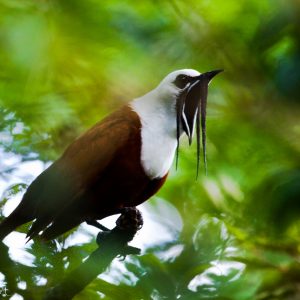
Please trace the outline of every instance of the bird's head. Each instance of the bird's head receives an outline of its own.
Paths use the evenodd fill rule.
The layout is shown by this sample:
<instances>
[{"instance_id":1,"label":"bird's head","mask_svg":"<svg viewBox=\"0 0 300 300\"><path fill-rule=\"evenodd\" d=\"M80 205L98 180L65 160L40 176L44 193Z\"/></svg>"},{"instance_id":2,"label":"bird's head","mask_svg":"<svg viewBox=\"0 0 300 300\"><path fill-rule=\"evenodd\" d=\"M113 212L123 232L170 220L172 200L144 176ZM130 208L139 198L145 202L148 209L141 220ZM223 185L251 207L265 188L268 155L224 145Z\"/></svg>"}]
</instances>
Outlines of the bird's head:
<instances>
[{"instance_id":1,"label":"bird's head","mask_svg":"<svg viewBox=\"0 0 300 300\"><path fill-rule=\"evenodd\" d=\"M194 129L196 126L197 140L197 160L199 165L200 141L200 129L201 127L203 151L205 166L206 164L206 107L208 86L213 77L223 70L218 70L207 72L202 74L195 70L191 69L184 69L175 71L167 75L161 82L157 88L162 98L166 101L171 100L169 99L175 100L177 120L177 132L178 148L179 146L179 138L182 131L188 136L189 142L191 145ZM198 172L198 166L197 168L197 174Z\"/></svg>"}]
</instances>

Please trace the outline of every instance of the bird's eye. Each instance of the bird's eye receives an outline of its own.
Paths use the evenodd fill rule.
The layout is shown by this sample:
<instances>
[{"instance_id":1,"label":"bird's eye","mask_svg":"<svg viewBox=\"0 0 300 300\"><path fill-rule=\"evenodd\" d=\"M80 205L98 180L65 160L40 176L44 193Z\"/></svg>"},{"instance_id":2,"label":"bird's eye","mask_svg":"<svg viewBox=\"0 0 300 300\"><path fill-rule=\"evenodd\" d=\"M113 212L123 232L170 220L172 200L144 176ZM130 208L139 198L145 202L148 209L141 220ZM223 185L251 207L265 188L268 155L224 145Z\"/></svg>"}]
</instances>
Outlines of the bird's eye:
<instances>
[{"instance_id":1,"label":"bird's eye","mask_svg":"<svg viewBox=\"0 0 300 300\"><path fill-rule=\"evenodd\" d=\"M174 83L178 88L182 89L186 86L189 81L189 77L185 75L181 74L177 76L174 82Z\"/></svg>"}]
</instances>

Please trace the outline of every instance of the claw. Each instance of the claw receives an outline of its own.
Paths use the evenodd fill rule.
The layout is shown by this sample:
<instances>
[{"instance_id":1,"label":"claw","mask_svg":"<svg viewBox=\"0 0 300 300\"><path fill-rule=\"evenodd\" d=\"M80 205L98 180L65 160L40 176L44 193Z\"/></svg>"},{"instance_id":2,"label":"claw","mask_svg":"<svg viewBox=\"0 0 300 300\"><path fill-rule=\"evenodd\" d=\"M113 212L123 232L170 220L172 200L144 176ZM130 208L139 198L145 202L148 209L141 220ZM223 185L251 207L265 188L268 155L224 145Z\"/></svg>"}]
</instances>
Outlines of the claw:
<instances>
[{"instance_id":1,"label":"claw","mask_svg":"<svg viewBox=\"0 0 300 300\"><path fill-rule=\"evenodd\" d=\"M122 262L123 260L124 262L127 256L126 254L120 254L116 257L120 259L118 260Z\"/></svg>"}]
</instances>

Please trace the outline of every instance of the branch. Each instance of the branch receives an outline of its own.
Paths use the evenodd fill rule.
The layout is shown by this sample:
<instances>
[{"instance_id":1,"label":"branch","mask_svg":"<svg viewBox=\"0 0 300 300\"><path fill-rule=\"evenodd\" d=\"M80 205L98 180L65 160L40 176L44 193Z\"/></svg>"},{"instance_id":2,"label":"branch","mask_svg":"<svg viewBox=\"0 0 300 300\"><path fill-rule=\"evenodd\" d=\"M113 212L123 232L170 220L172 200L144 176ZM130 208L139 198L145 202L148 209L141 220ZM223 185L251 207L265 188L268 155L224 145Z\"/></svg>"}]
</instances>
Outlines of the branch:
<instances>
[{"instance_id":1,"label":"branch","mask_svg":"<svg viewBox=\"0 0 300 300\"><path fill-rule=\"evenodd\" d=\"M116 227L110 231L106 232L100 232L97 237L97 243L101 245L89 256L87 260L69 274L61 283L49 290L49 291L42 300L58 300L62 299L67 300L71 299L82 290L100 274L105 271L115 257L120 255L125 256L129 254L140 254L140 249L133 247L127 245L132 240L138 230L141 228L142 220L140 212L136 209L131 208L124 212L116 222Z\"/></svg>"}]
</instances>

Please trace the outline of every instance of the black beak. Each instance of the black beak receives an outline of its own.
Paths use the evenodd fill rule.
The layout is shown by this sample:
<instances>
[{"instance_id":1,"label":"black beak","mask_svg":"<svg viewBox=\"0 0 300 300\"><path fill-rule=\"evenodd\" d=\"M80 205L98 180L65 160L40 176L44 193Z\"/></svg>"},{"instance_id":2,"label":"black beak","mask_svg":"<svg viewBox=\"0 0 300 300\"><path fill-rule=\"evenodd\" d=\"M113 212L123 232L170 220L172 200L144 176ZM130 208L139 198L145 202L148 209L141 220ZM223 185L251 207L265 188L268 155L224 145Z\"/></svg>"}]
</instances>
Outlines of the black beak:
<instances>
[{"instance_id":1,"label":"black beak","mask_svg":"<svg viewBox=\"0 0 300 300\"><path fill-rule=\"evenodd\" d=\"M178 162L178 156L179 140L181 128L187 135L189 140L189 144L191 145L193 136L194 129L196 123L197 145L197 177L198 175L200 151L200 128L201 126L203 152L205 168L206 170L206 109L208 86L213 77L224 70L215 70L213 71L207 72L193 78L189 85L185 88L179 96L177 100L177 136L178 142L177 153L177 157L176 161Z\"/></svg>"}]
</instances>

